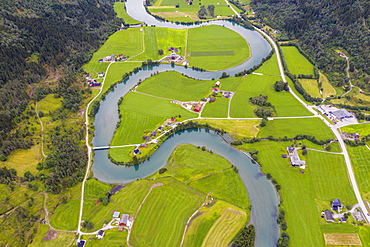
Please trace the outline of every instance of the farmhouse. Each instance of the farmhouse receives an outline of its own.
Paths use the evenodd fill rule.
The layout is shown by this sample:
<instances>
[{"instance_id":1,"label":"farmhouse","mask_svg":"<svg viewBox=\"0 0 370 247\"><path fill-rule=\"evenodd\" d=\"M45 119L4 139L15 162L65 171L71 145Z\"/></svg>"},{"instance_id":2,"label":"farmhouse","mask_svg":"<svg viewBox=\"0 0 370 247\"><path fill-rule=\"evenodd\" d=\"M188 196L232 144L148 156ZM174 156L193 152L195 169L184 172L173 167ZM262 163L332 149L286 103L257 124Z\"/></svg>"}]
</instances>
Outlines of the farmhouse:
<instances>
[{"instance_id":1,"label":"farmhouse","mask_svg":"<svg viewBox=\"0 0 370 247\"><path fill-rule=\"evenodd\" d=\"M339 212L342 208L342 205L339 199L334 199L332 203L331 209L332 208L334 210L339 210Z\"/></svg>"},{"instance_id":2,"label":"farmhouse","mask_svg":"<svg viewBox=\"0 0 370 247\"><path fill-rule=\"evenodd\" d=\"M296 148L289 146L288 145L287 150L289 155L287 156L290 158L290 162L293 167L298 166L303 166L307 163L305 161L301 160L300 159Z\"/></svg>"},{"instance_id":3,"label":"farmhouse","mask_svg":"<svg viewBox=\"0 0 370 247\"><path fill-rule=\"evenodd\" d=\"M98 239L102 239L105 233L103 230L99 230L97 235L96 236Z\"/></svg>"},{"instance_id":4,"label":"farmhouse","mask_svg":"<svg viewBox=\"0 0 370 247\"><path fill-rule=\"evenodd\" d=\"M141 151L137 148L135 149L134 149L133 153L134 151L134 155L136 155Z\"/></svg>"},{"instance_id":5,"label":"farmhouse","mask_svg":"<svg viewBox=\"0 0 370 247\"><path fill-rule=\"evenodd\" d=\"M199 112L201 110L202 104L203 103L199 103L195 106L194 110L195 112Z\"/></svg>"},{"instance_id":6,"label":"farmhouse","mask_svg":"<svg viewBox=\"0 0 370 247\"><path fill-rule=\"evenodd\" d=\"M148 145L147 143L144 143L140 144L140 148L141 147L145 148L149 146Z\"/></svg>"},{"instance_id":7,"label":"farmhouse","mask_svg":"<svg viewBox=\"0 0 370 247\"><path fill-rule=\"evenodd\" d=\"M112 216L112 218L119 218L120 216L120 212L114 212Z\"/></svg>"},{"instance_id":8,"label":"farmhouse","mask_svg":"<svg viewBox=\"0 0 370 247\"><path fill-rule=\"evenodd\" d=\"M128 222L129 216L128 214L123 214L121 220L119 221L119 225L127 226Z\"/></svg>"},{"instance_id":9,"label":"farmhouse","mask_svg":"<svg viewBox=\"0 0 370 247\"><path fill-rule=\"evenodd\" d=\"M77 245L79 247L84 247L86 243L86 240L82 240L78 242Z\"/></svg>"},{"instance_id":10,"label":"farmhouse","mask_svg":"<svg viewBox=\"0 0 370 247\"><path fill-rule=\"evenodd\" d=\"M215 83L215 87L219 87L220 85L220 81L218 81Z\"/></svg>"},{"instance_id":11,"label":"farmhouse","mask_svg":"<svg viewBox=\"0 0 370 247\"><path fill-rule=\"evenodd\" d=\"M327 210L325 210L324 213L325 220L328 222L334 222L334 218L331 211Z\"/></svg>"},{"instance_id":12,"label":"farmhouse","mask_svg":"<svg viewBox=\"0 0 370 247\"><path fill-rule=\"evenodd\" d=\"M210 97L210 102L215 102L216 99L214 97Z\"/></svg>"}]
</instances>

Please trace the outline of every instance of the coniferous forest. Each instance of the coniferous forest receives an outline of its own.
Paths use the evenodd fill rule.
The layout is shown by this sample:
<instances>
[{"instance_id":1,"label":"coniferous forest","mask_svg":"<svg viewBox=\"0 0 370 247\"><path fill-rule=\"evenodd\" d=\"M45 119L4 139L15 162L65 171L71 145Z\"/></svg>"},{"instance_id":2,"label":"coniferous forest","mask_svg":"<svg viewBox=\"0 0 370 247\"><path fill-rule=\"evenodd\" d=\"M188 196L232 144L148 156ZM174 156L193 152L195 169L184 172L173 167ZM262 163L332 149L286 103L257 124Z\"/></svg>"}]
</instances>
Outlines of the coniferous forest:
<instances>
[{"instance_id":1,"label":"coniferous forest","mask_svg":"<svg viewBox=\"0 0 370 247\"><path fill-rule=\"evenodd\" d=\"M35 99L39 100L48 93L54 93L50 87L44 86L32 87L36 83L42 82L48 75L50 71L61 71L54 91L61 95L81 95L83 88L77 87L71 87L76 79L76 73L81 72L81 66L90 59L90 55L116 29L120 22L116 17L112 5L114 0L70 0L66 1L58 0L2 0L0 4L0 155L2 159L15 149L28 147L32 144L22 138L27 134L13 129L22 121L20 116L30 101ZM83 97L69 97L71 102L65 102L64 107L75 110Z\"/></svg>"},{"instance_id":2,"label":"coniferous forest","mask_svg":"<svg viewBox=\"0 0 370 247\"><path fill-rule=\"evenodd\" d=\"M370 88L370 32L369 28L370 20L370 2L366 0L343 0L343 1L331 0L252 0L251 3L256 13L256 17L272 27L284 31L279 40L297 40L301 49L313 59L317 66L330 76L332 81L336 81L338 86L342 86L345 81L344 69L346 68L346 61L338 55L335 51L337 47L344 49L350 55L350 71L354 80L353 83L368 91Z\"/></svg>"}]
</instances>

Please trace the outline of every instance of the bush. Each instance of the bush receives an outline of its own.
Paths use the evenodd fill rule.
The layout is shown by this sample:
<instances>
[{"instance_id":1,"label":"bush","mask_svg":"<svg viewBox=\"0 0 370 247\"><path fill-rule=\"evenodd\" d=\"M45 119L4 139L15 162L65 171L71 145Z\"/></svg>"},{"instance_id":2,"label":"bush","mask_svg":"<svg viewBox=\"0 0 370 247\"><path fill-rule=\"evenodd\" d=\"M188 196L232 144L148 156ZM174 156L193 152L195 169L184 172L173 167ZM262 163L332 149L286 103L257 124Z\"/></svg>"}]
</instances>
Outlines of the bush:
<instances>
[{"instance_id":1,"label":"bush","mask_svg":"<svg viewBox=\"0 0 370 247\"><path fill-rule=\"evenodd\" d=\"M159 170L159 174L162 174L167 171L167 168L160 168Z\"/></svg>"}]
</instances>

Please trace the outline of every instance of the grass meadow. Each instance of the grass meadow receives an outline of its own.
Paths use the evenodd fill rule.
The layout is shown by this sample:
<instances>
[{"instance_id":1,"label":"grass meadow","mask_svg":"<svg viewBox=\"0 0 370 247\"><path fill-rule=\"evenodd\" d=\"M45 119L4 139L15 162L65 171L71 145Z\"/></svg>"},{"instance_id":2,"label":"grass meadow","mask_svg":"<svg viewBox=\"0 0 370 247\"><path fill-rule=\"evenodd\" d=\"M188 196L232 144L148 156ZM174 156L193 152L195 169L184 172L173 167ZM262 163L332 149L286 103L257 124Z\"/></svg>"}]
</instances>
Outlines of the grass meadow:
<instances>
[{"instance_id":1,"label":"grass meadow","mask_svg":"<svg viewBox=\"0 0 370 247\"><path fill-rule=\"evenodd\" d=\"M30 171L31 173L35 175L38 171L36 168L37 164L41 161L42 157L41 152L40 153L41 146L39 145L35 145L28 149L18 149L14 151L8 156L6 161L0 161L0 166L3 167L5 166L9 169L14 168L17 172L18 176L23 176L23 175L26 171Z\"/></svg>"},{"instance_id":2,"label":"grass meadow","mask_svg":"<svg viewBox=\"0 0 370 247\"><path fill-rule=\"evenodd\" d=\"M293 144L290 142L275 142L266 141L253 144L244 144L242 148L246 150L255 149L259 151L258 155L258 159L264 173L270 173L272 176L281 186L280 192L288 228L287 231L290 237L290 246L324 246L324 240L320 225L328 224L320 216L322 210L330 208L330 199L339 198L344 205L353 205L356 200L347 176L344 159L341 155L322 153L309 150L306 158L307 166L302 175L299 169L290 167L289 160L280 158L282 154L286 154L286 146ZM304 143L310 148L310 142Z\"/></svg>"},{"instance_id":3,"label":"grass meadow","mask_svg":"<svg viewBox=\"0 0 370 247\"><path fill-rule=\"evenodd\" d=\"M302 86L310 96L315 97L321 97L321 95L319 89L317 80L313 79L299 79L299 83L300 82Z\"/></svg>"},{"instance_id":4,"label":"grass meadow","mask_svg":"<svg viewBox=\"0 0 370 247\"><path fill-rule=\"evenodd\" d=\"M238 65L250 57L250 52L248 43L239 34L224 27L212 25L198 28L189 29L188 33L187 50L186 48L187 56L186 54L190 66L200 67L209 70L217 70L229 68ZM225 51L234 51L234 56L191 56L192 52L205 52L207 51L211 52L218 51L222 52Z\"/></svg>"},{"instance_id":5,"label":"grass meadow","mask_svg":"<svg viewBox=\"0 0 370 247\"><path fill-rule=\"evenodd\" d=\"M54 98L55 94L48 94L48 95L38 102L37 105L38 111L42 111L45 114L52 112L56 110L60 107L62 106L62 98Z\"/></svg>"},{"instance_id":6,"label":"grass meadow","mask_svg":"<svg viewBox=\"0 0 370 247\"><path fill-rule=\"evenodd\" d=\"M189 218L205 200L205 195L194 190L172 178L164 178L156 181L164 183L164 185L153 189L143 205L134 223L130 240L130 243L135 246L176 246L180 244L185 224Z\"/></svg>"},{"instance_id":7,"label":"grass meadow","mask_svg":"<svg viewBox=\"0 0 370 247\"><path fill-rule=\"evenodd\" d=\"M50 221L51 226L52 226L57 229L68 230L76 230L78 225L78 220L80 205L80 199L68 199L68 203L60 205L56 210L54 214L51 216Z\"/></svg>"},{"instance_id":8,"label":"grass meadow","mask_svg":"<svg viewBox=\"0 0 370 247\"><path fill-rule=\"evenodd\" d=\"M257 135L259 131L259 125L261 122L261 120L241 120L229 119L231 120L225 119L220 120L212 119L200 119L196 121L203 124L207 123L213 127L225 130L228 134L232 135L234 139L242 138L247 137L257 137Z\"/></svg>"},{"instance_id":9,"label":"grass meadow","mask_svg":"<svg viewBox=\"0 0 370 247\"><path fill-rule=\"evenodd\" d=\"M258 137L267 137L271 135L276 138L284 138L286 135L288 138L292 138L299 134L303 134L315 136L317 140L335 139L334 135L328 127L323 123L321 119L317 118L304 118L298 119L278 119L267 121L266 126L261 128L259 134L258 132Z\"/></svg>"},{"instance_id":10,"label":"grass meadow","mask_svg":"<svg viewBox=\"0 0 370 247\"><path fill-rule=\"evenodd\" d=\"M211 80L210 81L196 80L186 77L177 72L165 72L153 76L142 82L137 89L137 91L161 97L183 101L187 101L200 100L200 99L208 96L211 92L212 87L216 82Z\"/></svg>"},{"instance_id":11,"label":"grass meadow","mask_svg":"<svg viewBox=\"0 0 370 247\"><path fill-rule=\"evenodd\" d=\"M122 18L123 19L125 24L136 24L141 23L141 22L134 19L130 17L127 13L125 9L125 3L123 2L115 2L114 5L114 10L116 13L118 18Z\"/></svg>"},{"instance_id":12,"label":"grass meadow","mask_svg":"<svg viewBox=\"0 0 370 247\"><path fill-rule=\"evenodd\" d=\"M245 225L248 218L246 213L238 208L223 201L217 201L211 208L204 207L199 211L199 215L193 219L186 233L183 246L195 247L202 246L227 246L239 230Z\"/></svg>"},{"instance_id":13,"label":"grass meadow","mask_svg":"<svg viewBox=\"0 0 370 247\"><path fill-rule=\"evenodd\" d=\"M211 103L212 102L208 102L205 106L202 112L201 116L204 117L223 118L227 118L228 116L228 109L229 101L230 99L225 98L221 96L222 97L216 97L216 101Z\"/></svg>"},{"instance_id":14,"label":"grass meadow","mask_svg":"<svg viewBox=\"0 0 370 247\"><path fill-rule=\"evenodd\" d=\"M311 74L314 74L314 67L299 51L295 46L281 46L281 49L283 53L285 61L291 74L296 74L294 75L303 74L307 75Z\"/></svg>"},{"instance_id":15,"label":"grass meadow","mask_svg":"<svg viewBox=\"0 0 370 247\"><path fill-rule=\"evenodd\" d=\"M354 169L357 184L358 184L361 193L365 200L370 201L370 182L369 178L370 174L370 150L368 150L365 146L353 147L347 146L348 154L349 152L351 162Z\"/></svg>"},{"instance_id":16,"label":"grass meadow","mask_svg":"<svg viewBox=\"0 0 370 247\"><path fill-rule=\"evenodd\" d=\"M335 88L330 84L328 79L327 78L323 73L319 71L319 82L323 83L322 84L322 89L323 89L322 93L324 98L325 98L331 95L336 95L337 93Z\"/></svg>"},{"instance_id":17,"label":"grass meadow","mask_svg":"<svg viewBox=\"0 0 370 247\"><path fill-rule=\"evenodd\" d=\"M47 234L50 228L47 225L43 224L39 224L37 229L37 233L35 237L32 242L28 245L26 246L33 247L51 247L49 246L57 247L61 247L70 246L75 243L75 234L72 232L65 232L61 231L57 233L57 238L47 241L43 240L43 239Z\"/></svg>"},{"instance_id":18,"label":"grass meadow","mask_svg":"<svg viewBox=\"0 0 370 247\"><path fill-rule=\"evenodd\" d=\"M141 143L142 141L142 135L144 135L144 131L151 131L155 130L155 127L159 125L167 118L180 115L184 119L197 117L197 114L188 111L176 104L170 103L170 101L137 93L129 93L124 98L120 106L120 110L122 114L122 118L120 126L117 128L111 143L112 146L119 145Z\"/></svg>"},{"instance_id":19,"label":"grass meadow","mask_svg":"<svg viewBox=\"0 0 370 247\"><path fill-rule=\"evenodd\" d=\"M20 187L15 187L13 191L9 186L4 184L0 184L0 213L1 215L8 211L9 210L19 205L28 200L28 196L29 197L35 196L38 192L33 191L26 188Z\"/></svg>"},{"instance_id":20,"label":"grass meadow","mask_svg":"<svg viewBox=\"0 0 370 247\"><path fill-rule=\"evenodd\" d=\"M100 240L96 238L94 238L90 241L88 241L88 246L90 247L109 246L127 246L126 243L128 233L127 231L123 231L121 232L117 230L109 230L111 231L106 231L104 236L103 239ZM92 237L87 235L84 239L89 239L86 237Z\"/></svg>"},{"instance_id":21,"label":"grass meadow","mask_svg":"<svg viewBox=\"0 0 370 247\"><path fill-rule=\"evenodd\" d=\"M134 216L140 204L149 190L154 181L141 180L126 185L125 188L115 195L111 196L111 201L106 207L101 203L95 205L93 200L85 200L84 205L83 218L81 219L94 223L94 228L90 231L95 231L101 228L105 221L109 222L112 218L113 211L118 211L122 214L126 213ZM97 187L106 186L104 185L99 185L96 182L93 186Z\"/></svg>"},{"instance_id":22,"label":"grass meadow","mask_svg":"<svg viewBox=\"0 0 370 247\"><path fill-rule=\"evenodd\" d=\"M368 135L370 135L370 123L364 123L366 124L362 124L352 125L346 126L341 128L341 132L344 133L344 132L351 133L357 133L361 135L362 137Z\"/></svg>"}]
</instances>

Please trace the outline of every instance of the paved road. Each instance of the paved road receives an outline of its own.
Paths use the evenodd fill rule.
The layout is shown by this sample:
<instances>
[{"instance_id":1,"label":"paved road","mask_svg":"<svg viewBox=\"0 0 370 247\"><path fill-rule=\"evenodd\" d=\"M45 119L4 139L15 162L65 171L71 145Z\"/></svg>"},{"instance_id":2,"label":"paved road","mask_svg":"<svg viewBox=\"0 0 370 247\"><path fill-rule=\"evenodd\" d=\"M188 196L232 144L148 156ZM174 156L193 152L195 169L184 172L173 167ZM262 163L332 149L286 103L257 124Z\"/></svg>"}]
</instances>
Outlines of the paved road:
<instances>
[{"instance_id":1,"label":"paved road","mask_svg":"<svg viewBox=\"0 0 370 247\"><path fill-rule=\"evenodd\" d=\"M346 147L341 135L336 127L331 124L323 117L316 112L314 110L312 106L309 106L302 100L290 89L290 93L308 110L313 113L317 117L323 120L324 123L330 128L337 138L343 153L350 181L355 194L359 205L365 217L367 222L370 222L370 215L361 196L355 177L354 173ZM259 29L255 28L268 39L273 46L276 53L281 77L284 82L287 82L285 76L281 58L278 47L271 37Z\"/></svg>"}]
</instances>

